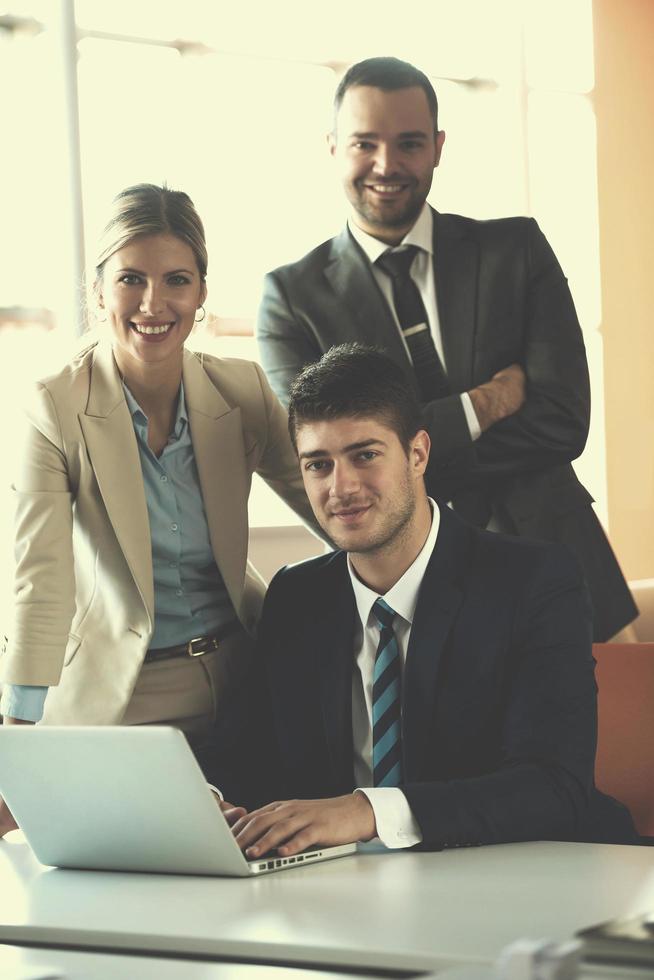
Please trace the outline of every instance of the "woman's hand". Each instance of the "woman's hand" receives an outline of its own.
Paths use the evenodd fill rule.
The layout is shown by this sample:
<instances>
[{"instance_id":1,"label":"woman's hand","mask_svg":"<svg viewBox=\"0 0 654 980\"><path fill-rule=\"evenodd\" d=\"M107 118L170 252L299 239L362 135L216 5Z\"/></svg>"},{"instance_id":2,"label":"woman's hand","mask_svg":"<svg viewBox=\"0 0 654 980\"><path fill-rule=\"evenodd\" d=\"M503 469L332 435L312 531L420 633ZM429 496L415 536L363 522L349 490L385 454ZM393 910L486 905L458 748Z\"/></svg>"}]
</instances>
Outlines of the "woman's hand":
<instances>
[{"instance_id":1,"label":"woman's hand","mask_svg":"<svg viewBox=\"0 0 654 980\"><path fill-rule=\"evenodd\" d=\"M0 796L0 839L8 833L19 828L12 814L4 800ZM32 722L7 716L5 716L2 723L6 725L16 724L19 725L34 724Z\"/></svg>"},{"instance_id":2,"label":"woman's hand","mask_svg":"<svg viewBox=\"0 0 654 980\"><path fill-rule=\"evenodd\" d=\"M8 833L19 828L14 818L8 807L2 798L0 796L0 839Z\"/></svg>"}]
</instances>

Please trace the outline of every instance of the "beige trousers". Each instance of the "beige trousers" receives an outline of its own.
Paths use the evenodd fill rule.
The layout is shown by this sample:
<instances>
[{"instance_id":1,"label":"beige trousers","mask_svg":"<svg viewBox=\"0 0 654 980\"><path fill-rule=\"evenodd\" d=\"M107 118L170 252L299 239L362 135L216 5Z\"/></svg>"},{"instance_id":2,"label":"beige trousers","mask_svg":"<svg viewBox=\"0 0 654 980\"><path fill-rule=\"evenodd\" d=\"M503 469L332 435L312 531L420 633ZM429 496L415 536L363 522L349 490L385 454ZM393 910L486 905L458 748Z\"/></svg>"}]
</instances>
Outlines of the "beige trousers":
<instances>
[{"instance_id":1,"label":"beige trousers","mask_svg":"<svg viewBox=\"0 0 654 980\"><path fill-rule=\"evenodd\" d=\"M191 744L200 744L212 730L219 713L233 690L240 685L251 662L253 641L244 631L240 631L220 642L218 649L197 657L182 656L144 664L123 719L124 725L169 725L181 729L188 737Z\"/></svg>"}]
</instances>

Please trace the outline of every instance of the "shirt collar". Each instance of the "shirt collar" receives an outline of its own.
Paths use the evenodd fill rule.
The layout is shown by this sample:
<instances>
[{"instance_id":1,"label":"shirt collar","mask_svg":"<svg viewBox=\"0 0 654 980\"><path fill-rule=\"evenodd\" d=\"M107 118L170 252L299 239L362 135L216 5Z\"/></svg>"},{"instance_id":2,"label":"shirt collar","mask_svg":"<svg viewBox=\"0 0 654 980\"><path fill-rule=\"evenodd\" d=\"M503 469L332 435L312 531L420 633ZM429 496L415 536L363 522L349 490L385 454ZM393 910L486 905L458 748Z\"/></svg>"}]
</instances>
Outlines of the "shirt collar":
<instances>
[{"instance_id":1,"label":"shirt collar","mask_svg":"<svg viewBox=\"0 0 654 980\"><path fill-rule=\"evenodd\" d=\"M414 245L433 256L433 216L431 208L425 203L419 216L414 224L396 248L406 245ZM348 228L353 237L360 246L371 263L373 263L390 248L387 243L382 242L359 228L353 220L348 219Z\"/></svg>"},{"instance_id":2,"label":"shirt collar","mask_svg":"<svg viewBox=\"0 0 654 980\"><path fill-rule=\"evenodd\" d=\"M179 439L188 421L183 381L181 381L180 386L176 418L172 434L174 438ZM147 424L148 420L145 414L129 389L123 381L123 387L127 404L135 424L142 426Z\"/></svg>"},{"instance_id":3,"label":"shirt collar","mask_svg":"<svg viewBox=\"0 0 654 980\"><path fill-rule=\"evenodd\" d=\"M430 531L423 547L412 564L401 577L383 597L392 609L411 626L413 620L420 587L429 561L435 546L440 522L440 511L434 500L428 498L431 507L432 519ZM372 608L379 595L364 584L355 573L348 556L347 565L354 593L358 613L363 627L368 624Z\"/></svg>"}]
</instances>

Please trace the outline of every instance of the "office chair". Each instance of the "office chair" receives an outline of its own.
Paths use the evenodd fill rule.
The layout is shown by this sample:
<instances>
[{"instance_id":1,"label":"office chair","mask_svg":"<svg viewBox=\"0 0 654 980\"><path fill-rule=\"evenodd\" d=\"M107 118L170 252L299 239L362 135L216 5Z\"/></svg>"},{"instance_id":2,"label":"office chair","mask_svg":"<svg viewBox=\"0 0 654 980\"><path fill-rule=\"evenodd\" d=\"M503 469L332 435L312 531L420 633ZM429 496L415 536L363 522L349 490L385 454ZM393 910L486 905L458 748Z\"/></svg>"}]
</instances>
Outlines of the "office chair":
<instances>
[{"instance_id":1,"label":"office chair","mask_svg":"<svg viewBox=\"0 0 654 980\"><path fill-rule=\"evenodd\" d=\"M596 673L598 688L598 743L595 770L595 780L598 788L621 801L630 809L637 831L643 838L643 843L654 844L654 643L630 644L594 644L593 653L597 662Z\"/></svg>"},{"instance_id":2,"label":"office chair","mask_svg":"<svg viewBox=\"0 0 654 980\"><path fill-rule=\"evenodd\" d=\"M639 615L632 625L638 642L654 643L654 578L630 581L629 587L640 611Z\"/></svg>"}]
</instances>

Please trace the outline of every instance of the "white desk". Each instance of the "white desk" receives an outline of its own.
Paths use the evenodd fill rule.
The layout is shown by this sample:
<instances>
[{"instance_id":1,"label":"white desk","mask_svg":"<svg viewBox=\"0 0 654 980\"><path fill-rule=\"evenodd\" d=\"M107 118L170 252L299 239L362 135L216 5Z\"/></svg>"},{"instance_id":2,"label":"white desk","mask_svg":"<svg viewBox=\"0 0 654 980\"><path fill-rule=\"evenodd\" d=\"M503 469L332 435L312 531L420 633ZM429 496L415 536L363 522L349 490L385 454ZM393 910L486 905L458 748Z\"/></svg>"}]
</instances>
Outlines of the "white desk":
<instances>
[{"instance_id":1,"label":"white desk","mask_svg":"<svg viewBox=\"0 0 654 980\"><path fill-rule=\"evenodd\" d=\"M0 946L0 977L4 980L41 980L59 978L66 980L116 980L121 977L130 980L289 980L289 970L285 967L228 963L222 964L146 956L132 956L128 954L109 954L34 948L36 949ZM366 980L362 975L338 974L293 968L291 980Z\"/></svg>"},{"instance_id":2,"label":"white desk","mask_svg":"<svg viewBox=\"0 0 654 980\"><path fill-rule=\"evenodd\" d=\"M4 980L99 980L115 980L120 977L132 980L379 980L379 975L325 972L321 970L246 964L198 962L153 956L134 956L127 954L112 954L37 948L21 948L0 945L0 977ZM421 974L422 980L496 980L491 966L452 967L436 974ZM624 971L607 972L599 968L584 968L578 980L625 980ZM652 980L652 971L629 970L628 980Z\"/></svg>"},{"instance_id":3,"label":"white desk","mask_svg":"<svg viewBox=\"0 0 654 980\"><path fill-rule=\"evenodd\" d=\"M374 969L435 970L459 963L491 963L506 944L521 936L567 939L579 928L621 915L637 914L654 907L654 848L600 845L540 843L462 849L430 854L405 853L363 854L249 880L65 871L42 868L25 845L0 843L0 942L40 942L51 947L67 943L89 949L186 953L259 962Z\"/></svg>"}]
</instances>

